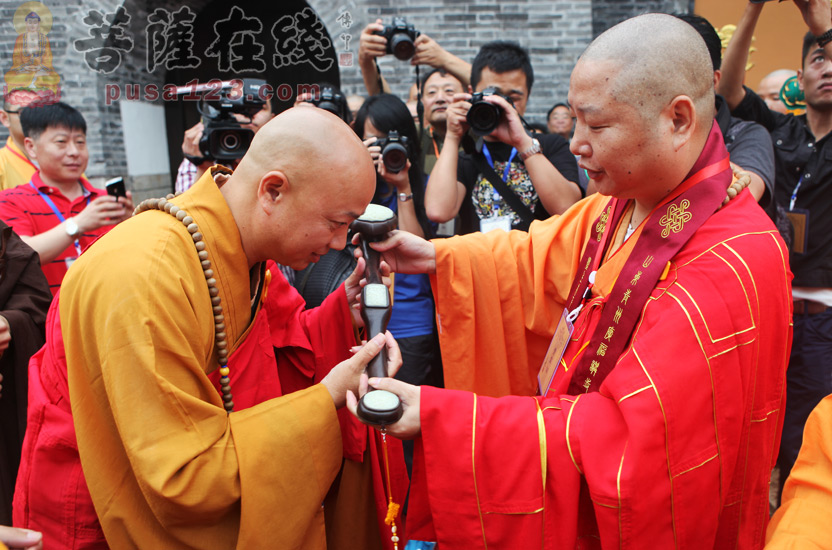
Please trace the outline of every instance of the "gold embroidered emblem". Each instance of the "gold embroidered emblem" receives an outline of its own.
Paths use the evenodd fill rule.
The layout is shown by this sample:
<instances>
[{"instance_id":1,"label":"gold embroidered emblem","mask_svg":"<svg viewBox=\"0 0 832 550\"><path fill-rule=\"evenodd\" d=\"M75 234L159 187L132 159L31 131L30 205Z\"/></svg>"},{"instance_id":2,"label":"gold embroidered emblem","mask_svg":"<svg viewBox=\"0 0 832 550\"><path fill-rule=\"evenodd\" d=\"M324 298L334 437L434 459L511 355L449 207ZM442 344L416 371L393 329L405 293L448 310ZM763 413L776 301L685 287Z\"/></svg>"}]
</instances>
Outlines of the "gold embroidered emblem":
<instances>
[{"instance_id":1,"label":"gold embroidered emblem","mask_svg":"<svg viewBox=\"0 0 832 550\"><path fill-rule=\"evenodd\" d=\"M624 308L618 307L615 314L614 315L614 319L613 319L616 324L619 323L620 320L623 313L623 309Z\"/></svg>"},{"instance_id":2,"label":"gold embroidered emblem","mask_svg":"<svg viewBox=\"0 0 832 550\"><path fill-rule=\"evenodd\" d=\"M598 348L597 353L597 355L601 356L605 356L608 347L606 343L601 343Z\"/></svg>"},{"instance_id":3,"label":"gold embroidered emblem","mask_svg":"<svg viewBox=\"0 0 832 550\"><path fill-rule=\"evenodd\" d=\"M669 206L666 214L660 219L659 224L664 228L661 233L662 238L667 238L671 231L678 233L682 230L686 222L692 220L692 214L686 210L690 205L689 200L685 199L677 206L673 204Z\"/></svg>"},{"instance_id":4,"label":"gold embroidered emblem","mask_svg":"<svg viewBox=\"0 0 832 550\"><path fill-rule=\"evenodd\" d=\"M591 363L590 367L590 371L593 376L596 375L597 372L600 365L601 364L597 361L593 360Z\"/></svg>"},{"instance_id":5,"label":"gold embroidered emblem","mask_svg":"<svg viewBox=\"0 0 832 550\"><path fill-rule=\"evenodd\" d=\"M631 281L631 285L636 285L640 279L641 275L642 275L642 271L639 270L635 275Z\"/></svg>"},{"instance_id":6,"label":"gold embroidered emblem","mask_svg":"<svg viewBox=\"0 0 832 550\"><path fill-rule=\"evenodd\" d=\"M622 298L621 302L625 304L625 306L628 302L629 297L630 299L631 293L631 289L627 289L622 297Z\"/></svg>"},{"instance_id":7,"label":"gold embroidered emblem","mask_svg":"<svg viewBox=\"0 0 832 550\"><path fill-rule=\"evenodd\" d=\"M608 328L604 337L606 340L610 341L614 334L614 327L608 327Z\"/></svg>"},{"instance_id":8,"label":"gold embroidered emblem","mask_svg":"<svg viewBox=\"0 0 832 550\"><path fill-rule=\"evenodd\" d=\"M598 222L595 229L598 234L597 240L600 242L602 238L602 235L609 217L609 213L610 209L609 208L602 213Z\"/></svg>"},{"instance_id":9,"label":"gold embroidered emblem","mask_svg":"<svg viewBox=\"0 0 832 550\"><path fill-rule=\"evenodd\" d=\"M644 261L642 265L643 268L647 269L652 262L654 258L652 255L649 255Z\"/></svg>"},{"instance_id":10,"label":"gold embroidered emblem","mask_svg":"<svg viewBox=\"0 0 832 550\"><path fill-rule=\"evenodd\" d=\"M584 381L583 387L588 390L591 384L591 380L592 379L588 378Z\"/></svg>"}]
</instances>

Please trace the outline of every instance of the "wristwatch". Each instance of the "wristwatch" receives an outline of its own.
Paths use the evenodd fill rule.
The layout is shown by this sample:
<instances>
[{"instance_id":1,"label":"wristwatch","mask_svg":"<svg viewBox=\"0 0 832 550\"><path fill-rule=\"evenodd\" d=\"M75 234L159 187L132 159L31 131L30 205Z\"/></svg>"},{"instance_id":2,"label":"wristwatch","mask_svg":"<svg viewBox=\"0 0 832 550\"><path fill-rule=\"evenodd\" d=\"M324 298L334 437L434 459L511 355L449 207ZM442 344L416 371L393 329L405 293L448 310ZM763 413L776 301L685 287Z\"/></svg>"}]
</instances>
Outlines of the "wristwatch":
<instances>
[{"instance_id":1,"label":"wristwatch","mask_svg":"<svg viewBox=\"0 0 832 550\"><path fill-rule=\"evenodd\" d=\"M398 196L400 202L405 202L409 201L413 199L413 193L399 193Z\"/></svg>"},{"instance_id":2,"label":"wristwatch","mask_svg":"<svg viewBox=\"0 0 832 550\"><path fill-rule=\"evenodd\" d=\"M65 222L65 228L67 235L74 239L78 236L79 232L79 228L77 224L74 220L74 218L68 218Z\"/></svg>"},{"instance_id":3,"label":"wristwatch","mask_svg":"<svg viewBox=\"0 0 832 550\"><path fill-rule=\"evenodd\" d=\"M542 150L539 142L536 138L532 138L532 145L527 149L519 153L520 159L524 161L530 157L537 154L542 153Z\"/></svg>"}]
</instances>

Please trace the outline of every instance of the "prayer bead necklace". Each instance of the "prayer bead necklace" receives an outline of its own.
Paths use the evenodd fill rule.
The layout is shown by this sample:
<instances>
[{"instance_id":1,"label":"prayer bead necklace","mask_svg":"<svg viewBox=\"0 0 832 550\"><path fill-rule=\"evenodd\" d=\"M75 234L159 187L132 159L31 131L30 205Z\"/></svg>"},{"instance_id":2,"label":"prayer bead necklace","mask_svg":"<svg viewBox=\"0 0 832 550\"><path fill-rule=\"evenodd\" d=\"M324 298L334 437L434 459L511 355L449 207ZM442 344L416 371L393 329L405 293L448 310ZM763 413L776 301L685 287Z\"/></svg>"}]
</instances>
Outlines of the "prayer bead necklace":
<instances>
[{"instance_id":1,"label":"prayer bead necklace","mask_svg":"<svg viewBox=\"0 0 832 550\"><path fill-rule=\"evenodd\" d=\"M751 181L751 174L747 172L738 169L732 165L734 179L728 188L726 193L726 197L723 201L721 206L725 206L733 199L744 189L750 185Z\"/></svg>"},{"instance_id":2,"label":"prayer bead necklace","mask_svg":"<svg viewBox=\"0 0 832 550\"><path fill-rule=\"evenodd\" d=\"M215 338L219 365L221 392L224 407L227 413L232 413L234 404L231 391L228 362L228 351L226 327L218 288L205 242L197 224L188 212L168 201L175 196L169 194L166 198L146 200L139 204L134 211L134 215L149 210L157 210L165 212L173 216L185 226L193 241L204 273L211 301L215 325Z\"/></svg>"}]
</instances>

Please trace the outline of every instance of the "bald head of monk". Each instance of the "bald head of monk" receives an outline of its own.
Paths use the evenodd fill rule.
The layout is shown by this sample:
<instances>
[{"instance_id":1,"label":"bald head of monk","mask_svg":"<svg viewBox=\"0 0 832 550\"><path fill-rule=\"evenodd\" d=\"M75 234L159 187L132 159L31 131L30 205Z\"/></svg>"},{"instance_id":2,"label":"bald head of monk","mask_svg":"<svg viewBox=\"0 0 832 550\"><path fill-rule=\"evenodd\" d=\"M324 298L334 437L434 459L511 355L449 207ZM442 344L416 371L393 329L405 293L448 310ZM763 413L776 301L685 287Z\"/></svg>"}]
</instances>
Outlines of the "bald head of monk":
<instances>
[{"instance_id":1,"label":"bald head of monk","mask_svg":"<svg viewBox=\"0 0 832 550\"><path fill-rule=\"evenodd\" d=\"M331 250L345 247L348 225L362 213L372 198L375 188L375 169L363 143L342 120L322 109L294 108L284 112L265 124L255 136L248 151L230 178L221 189L240 231L243 247L250 265L269 259L300 270Z\"/></svg>"},{"instance_id":2,"label":"bald head of monk","mask_svg":"<svg viewBox=\"0 0 832 550\"><path fill-rule=\"evenodd\" d=\"M784 114L788 114L788 108L780 99L780 92L783 85L788 79L797 76L797 72L789 69L778 69L765 76L760 82L757 88L756 92L766 103L769 109Z\"/></svg>"},{"instance_id":3,"label":"bald head of monk","mask_svg":"<svg viewBox=\"0 0 832 550\"><path fill-rule=\"evenodd\" d=\"M690 25L672 16L659 14L649 14L627 20L608 30L593 41L578 61L571 76L569 98L576 115L576 128L571 145L572 152L580 157L579 162L602 194L635 200L634 221L638 222L669 193L680 184L701 153L713 123L715 101L712 63L703 40Z\"/></svg>"}]
</instances>

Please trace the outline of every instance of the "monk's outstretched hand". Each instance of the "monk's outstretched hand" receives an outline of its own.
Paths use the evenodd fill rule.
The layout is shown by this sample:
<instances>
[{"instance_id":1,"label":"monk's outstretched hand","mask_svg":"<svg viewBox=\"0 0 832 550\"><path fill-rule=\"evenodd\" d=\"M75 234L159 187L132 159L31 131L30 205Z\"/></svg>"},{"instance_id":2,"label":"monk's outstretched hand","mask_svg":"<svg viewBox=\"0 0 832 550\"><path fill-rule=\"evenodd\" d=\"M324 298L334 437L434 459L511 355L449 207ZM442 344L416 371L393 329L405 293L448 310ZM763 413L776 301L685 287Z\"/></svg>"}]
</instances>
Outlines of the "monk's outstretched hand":
<instances>
[{"instance_id":1,"label":"monk's outstretched hand","mask_svg":"<svg viewBox=\"0 0 832 550\"><path fill-rule=\"evenodd\" d=\"M358 396L363 396L371 386L375 389L386 390L399 396L403 409L403 415L399 421L386 427L388 433L400 439L413 439L421 433L420 414L420 387L416 386L391 378L373 378L368 380L365 373L361 378ZM351 413L358 418L357 411L358 399L352 391L348 391L346 398L346 404Z\"/></svg>"},{"instance_id":2,"label":"monk's outstretched hand","mask_svg":"<svg viewBox=\"0 0 832 550\"><path fill-rule=\"evenodd\" d=\"M436 266L436 253L433 243L406 231L393 230L385 241L370 243L370 247L382 253L382 265L386 264L391 271L400 273L417 274L425 273L430 274L435 272ZM357 235L353 240L354 245L358 243Z\"/></svg>"},{"instance_id":3,"label":"monk's outstretched hand","mask_svg":"<svg viewBox=\"0 0 832 550\"><path fill-rule=\"evenodd\" d=\"M380 352L384 345L387 349L388 364L387 368L390 376L395 375L402 363L401 353L397 343L388 330L385 334L379 334L356 350L353 356L335 366L321 382L329 391L337 408L343 407L346 403L346 395L348 391L357 392L362 374L370 360Z\"/></svg>"}]
</instances>

